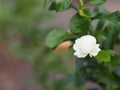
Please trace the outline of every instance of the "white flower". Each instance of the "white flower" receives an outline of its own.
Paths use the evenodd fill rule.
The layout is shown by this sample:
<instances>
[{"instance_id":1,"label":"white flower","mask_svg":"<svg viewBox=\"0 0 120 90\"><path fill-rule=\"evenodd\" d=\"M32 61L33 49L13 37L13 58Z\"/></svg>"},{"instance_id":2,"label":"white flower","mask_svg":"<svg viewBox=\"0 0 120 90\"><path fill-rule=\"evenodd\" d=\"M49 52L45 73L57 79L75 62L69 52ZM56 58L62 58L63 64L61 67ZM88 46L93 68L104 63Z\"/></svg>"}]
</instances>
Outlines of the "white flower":
<instances>
[{"instance_id":1,"label":"white flower","mask_svg":"<svg viewBox=\"0 0 120 90\"><path fill-rule=\"evenodd\" d=\"M86 36L83 36L75 40L75 45L74 43L73 48L75 51L74 55L80 58L83 58L87 56L87 55L91 56L89 57L96 56L99 52L100 51L99 44L96 44L96 38L94 36L88 35L84 35Z\"/></svg>"}]
</instances>

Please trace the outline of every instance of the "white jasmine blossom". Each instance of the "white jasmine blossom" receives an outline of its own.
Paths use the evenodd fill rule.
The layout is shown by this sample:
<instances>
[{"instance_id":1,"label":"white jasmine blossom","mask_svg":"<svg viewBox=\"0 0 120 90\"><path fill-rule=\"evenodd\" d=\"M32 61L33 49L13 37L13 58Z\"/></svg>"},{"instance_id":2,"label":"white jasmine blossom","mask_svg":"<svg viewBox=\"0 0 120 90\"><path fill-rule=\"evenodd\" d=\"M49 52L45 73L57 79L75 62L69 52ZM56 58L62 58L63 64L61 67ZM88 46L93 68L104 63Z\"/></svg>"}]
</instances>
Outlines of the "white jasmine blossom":
<instances>
[{"instance_id":1,"label":"white jasmine blossom","mask_svg":"<svg viewBox=\"0 0 120 90\"><path fill-rule=\"evenodd\" d=\"M80 58L83 58L87 56L88 54L91 58L93 56L97 56L97 55L99 52L100 51L99 44L96 44L96 38L94 36L88 35L84 35L86 36L83 36L75 40L75 45L74 43L73 48L75 51L74 55Z\"/></svg>"}]
</instances>

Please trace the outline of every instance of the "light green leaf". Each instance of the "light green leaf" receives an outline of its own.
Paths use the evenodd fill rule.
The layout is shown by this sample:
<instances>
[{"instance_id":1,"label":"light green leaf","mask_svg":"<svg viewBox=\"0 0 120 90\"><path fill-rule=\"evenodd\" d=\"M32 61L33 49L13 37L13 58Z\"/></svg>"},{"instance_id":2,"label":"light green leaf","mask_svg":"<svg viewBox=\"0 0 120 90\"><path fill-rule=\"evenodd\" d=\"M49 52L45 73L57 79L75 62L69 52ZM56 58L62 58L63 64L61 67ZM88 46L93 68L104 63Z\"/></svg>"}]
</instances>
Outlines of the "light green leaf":
<instances>
[{"instance_id":1,"label":"light green leaf","mask_svg":"<svg viewBox=\"0 0 120 90\"><path fill-rule=\"evenodd\" d=\"M90 9L86 8L82 8L84 9L79 9L79 15L83 17L90 18L91 18L91 14L92 16Z\"/></svg>"},{"instance_id":2,"label":"light green leaf","mask_svg":"<svg viewBox=\"0 0 120 90\"><path fill-rule=\"evenodd\" d=\"M72 0L56 0L56 11L63 11L69 8L71 4Z\"/></svg>"},{"instance_id":3,"label":"light green leaf","mask_svg":"<svg viewBox=\"0 0 120 90\"><path fill-rule=\"evenodd\" d=\"M101 50L98 54L99 55L95 56L95 59L101 61L105 62L109 62L111 59L109 52L105 50Z\"/></svg>"},{"instance_id":4,"label":"light green leaf","mask_svg":"<svg viewBox=\"0 0 120 90\"><path fill-rule=\"evenodd\" d=\"M99 5L103 4L106 0L87 0L88 2L92 4Z\"/></svg>"},{"instance_id":5,"label":"light green leaf","mask_svg":"<svg viewBox=\"0 0 120 90\"><path fill-rule=\"evenodd\" d=\"M54 29L56 30L51 31L48 35L45 41L45 44L50 48L54 48L55 47L62 42L68 37L68 35L67 31L63 30L58 30Z\"/></svg>"}]
</instances>

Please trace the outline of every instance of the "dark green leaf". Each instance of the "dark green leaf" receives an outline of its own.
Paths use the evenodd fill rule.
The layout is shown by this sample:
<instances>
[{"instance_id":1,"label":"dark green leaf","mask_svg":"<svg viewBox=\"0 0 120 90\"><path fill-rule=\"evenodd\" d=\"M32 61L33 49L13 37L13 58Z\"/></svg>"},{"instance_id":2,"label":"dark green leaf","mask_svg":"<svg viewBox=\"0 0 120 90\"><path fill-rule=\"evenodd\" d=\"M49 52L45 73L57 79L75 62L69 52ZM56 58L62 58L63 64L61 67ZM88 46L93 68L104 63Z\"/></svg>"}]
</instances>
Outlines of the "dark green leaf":
<instances>
[{"instance_id":1,"label":"dark green leaf","mask_svg":"<svg viewBox=\"0 0 120 90\"><path fill-rule=\"evenodd\" d=\"M114 26L120 27L120 11L115 11L117 12L109 13L102 12L98 13L95 17L92 18L95 19L99 19L109 21L107 22L111 24L112 25L116 25Z\"/></svg>"},{"instance_id":2,"label":"dark green leaf","mask_svg":"<svg viewBox=\"0 0 120 90\"><path fill-rule=\"evenodd\" d=\"M106 19L111 23L114 25L119 26L120 26L120 11L118 11L111 13L111 14L106 16L105 19Z\"/></svg>"},{"instance_id":3,"label":"dark green leaf","mask_svg":"<svg viewBox=\"0 0 120 90\"><path fill-rule=\"evenodd\" d=\"M76 71L75 75L76 79L75 77L76 81L77 82L75 82L77 86L81 86L79 85L81 84L85 81L87 74L86 75L86 70L83 64L84 60L83 58L76 58ZM82 78L81 79L81 77L82 77Z\"/></svg>"},{"instance_id":4,"label":"dark green leaf","mask_svg":"<svg viewBox=\"0 0 120 90\"><path fill-rule=\"evenodd\" d=\"M88 2L95 5L99 5L103 4L106 0L87 0Z\"/></svg>"},{"instance_id":5,"label":"dark green leaf","mask_svg":"<svg viewBox=\"0 0 120 90\"><path fill-rule=\"evenodd\" d=\"M45 41L45 44L50 48L54 48L55 47L63 41L68 37L68 33L66 31L62 30L54 30L50 32L47 37Z\"/></svg>"},{"instance_id":6,"label":"dark green leaf","mask_svg":"<svg viewBox=\"0 0 120 90\"><path fill-rule=\"evenodd\" d=\"M120 31L119 27L118 27L115 25L111 24L107 26L104 31L104 34L106 37L107 38L104 43L104 48L109 49L113 49L114 45L116 44L120 44L120 40L119 37Z\"/></svg>"},{"instance_id":7,"label":"dark green leaf","mask_svg":"<svg viewBox=\"0 0 120 90\"><path fill-rule=\"evenodd\" d=\"M75 15L74 15L70 21L70 25L69 23L71 32L76 33L83 32L81 33L86 34L89 27L89 22L87 18L82 17L77 14Z\"/></svg>"},{"instance_id":8,"label":"dark green leaf","mask_svg":"<svg viewBox=\"0 0 120 90\"><path fill-rule=\"evenodd\" d=\"M52 2L49 8L49 10L56 10L56 3L54 2Z\"/></svg>"},{"instance_id":9,"label":"dark green leaf","mask_svg":"<svg viewBox=\"0 0 120 90\"><path fill-rule=\"evenodd\" d=\"M56 11L63 11L69 8L71 4L72 0L56 0Z\"/></svg>"},{"instance_id":10,"label":"dark green leaf","mask_svg":"<svg viewBox=\"0 0 120 90\"><path fill-rule=\"evenodd\" d=\"M105 62L109 62L111 60L109 52L104 50L102 50L97 54L99 55L95 56L95 59L101 61Z\"/></svg>"},{"instance_id":11,"label":"dark green leaf","mask_svg":"<svg viewBox=\"0 0 120 90\"><path fill-rule=\"evenodd\" d=\"M111 73L107 67L103 67L103 68L100 68L93 71L93 72L94 79L95 77L98 81L99 82L106 84L106 83L113 82L114 79L115 81L115 78L113 74ZM100 66L102 67L104 65ZM103 78L100 78L101 77ZM109 90L109 89L108 88L108 90Z\"/></svg>"},{"instance_id":12,"label":"dark green leaf","mask_svg":"<svg viewBox=\"0 0 120 90\"><path fill-rule=\"evenodd\" d=\"M109 61L110 66L114 67L119 64L120 64L120 56L114 56L113 58L112 56L110 63Z\"/></svg>"},{"instance_id":13,"label":"dark green leaf","mask_svg":"<svg viewBox=\"0 0 120 90\"><path fill-rule=\"evenodd\" d=\"M103 20L99 20L96 27L96 30L102 30L105 25L105 21Z\"/></svg>"}]
</instances>

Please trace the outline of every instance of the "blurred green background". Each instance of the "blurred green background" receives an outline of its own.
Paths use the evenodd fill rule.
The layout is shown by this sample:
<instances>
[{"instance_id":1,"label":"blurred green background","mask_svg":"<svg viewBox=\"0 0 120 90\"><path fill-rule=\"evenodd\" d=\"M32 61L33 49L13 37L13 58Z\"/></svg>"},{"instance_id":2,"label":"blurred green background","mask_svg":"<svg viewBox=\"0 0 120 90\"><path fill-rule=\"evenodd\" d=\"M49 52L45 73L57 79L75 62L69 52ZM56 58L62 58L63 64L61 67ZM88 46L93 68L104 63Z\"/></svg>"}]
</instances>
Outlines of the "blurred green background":
<instances>
[{"instance_id":1,"label":"blurred green background","mask_svg":"<svg viewBox=\"0 0 120 90\"><path fill-rule=\"evenodd\" d=\"M25 86L26 84L22 86L18 85L19 87L14 86L15 81L11 79L12 82L9 82L9 78L5 81L0 81L2 83L4 82L8 82L9 86L9 89L7 89L7 84L3 85L1 84L1 90L73 90L74 86L73 82L72 81L74 80L73 73L74 73L73 56L70 51L67 50L60 53L56 53L49 49L44 45L44 41L46 36L50 30L56 27L55 20L54 22L55 17L56 17L54 12L52 13L42 9L42 1L44 0L0 0L0 35L1 45L5 46L7 46L3 48L7 48L6 52L10 52L12 57L16 57L15 58L14 60L9 60L10 55L9 57L6 53L4 57L8 57L8 63L11 63L16 62L16 58L18 59L22 59L22 63L28 63L31 65L27 68L31 67L32 67L32 73L26 78L26 82L31 84L29 86ZM17 72L13 71L12 75L17 78L25 77L25 73L21 72L21 76L17 76ZM26 64L21 65L22 69L18 69L17 71L21 70L26 69ZM20 84L24 82L25 81L20 81L21 83L17 83L19 82L18 80L16 84ZM28 88L33 84L36 85L32 87L32 89ZM5 66L8 67L8 71L11 66ZM9 75L5 77L11 78ZM13 65L12 66L13 68L17 68ZM12 83L14 84L10 87L11 83ZM19 63L15 63L16 66Z\"/></svg>"}]
</instances>

